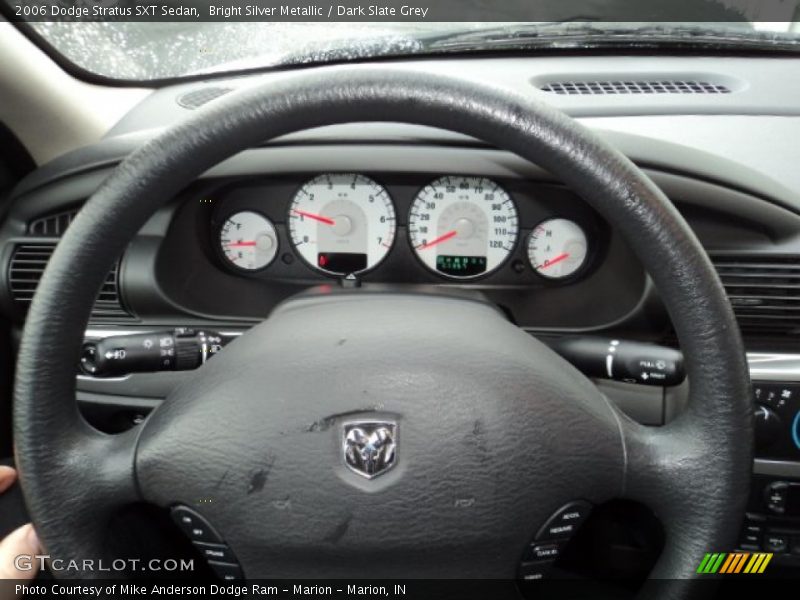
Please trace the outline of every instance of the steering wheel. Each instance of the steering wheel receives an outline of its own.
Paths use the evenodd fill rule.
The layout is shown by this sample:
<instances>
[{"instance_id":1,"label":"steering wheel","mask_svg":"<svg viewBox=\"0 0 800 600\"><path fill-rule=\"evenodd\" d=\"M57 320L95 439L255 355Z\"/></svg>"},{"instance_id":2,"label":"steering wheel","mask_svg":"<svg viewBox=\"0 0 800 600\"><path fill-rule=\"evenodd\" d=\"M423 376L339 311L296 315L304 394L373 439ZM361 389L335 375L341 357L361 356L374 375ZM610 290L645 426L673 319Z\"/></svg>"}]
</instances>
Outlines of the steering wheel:
<instances>
[{"instance_id":1,"label":"steering wheel","mask_svg":"<svg viewBox=\"0 0 800 600\"><path fill-rule=\"evenodd\" d=\"M165 508L212 496L215 502L196 508L228 543L248 577L514 578L524 548L555 509L579 498L597 504L619 496L642 502L655 512L665 527L666 546L650 577L673 580L641 594L648 598L684 597L704 552L731 549L744 512L752 461L752 412L743 344L724 290L700 243L670 201L634 164L577 122L539 100L470 82L401 70L340 68L311 70L233 94L162 133L124 160L88 201L59 244L42 279L27 318L17 366L14 419L17 458L29 511L49 554L63 558L105 557L102 541L111 514L130 503L143 502ZM82 419L75 403L75 375L84 333L97 291L114 260L157 208L212 166L238 152L281 135L323 125L382 120L438 127L472 136L538 164L574 190L621 232L656 284L678 334L691 384L689 408L666 427L646 428L625 417L580 372L491 307L473 300L406 293L357 293L292 299L202 367L140 426L120 435L101 434ZM390 423L394 467L372 479L347 468L342 446L349 423Z\"/></svg>"}]
</instances>

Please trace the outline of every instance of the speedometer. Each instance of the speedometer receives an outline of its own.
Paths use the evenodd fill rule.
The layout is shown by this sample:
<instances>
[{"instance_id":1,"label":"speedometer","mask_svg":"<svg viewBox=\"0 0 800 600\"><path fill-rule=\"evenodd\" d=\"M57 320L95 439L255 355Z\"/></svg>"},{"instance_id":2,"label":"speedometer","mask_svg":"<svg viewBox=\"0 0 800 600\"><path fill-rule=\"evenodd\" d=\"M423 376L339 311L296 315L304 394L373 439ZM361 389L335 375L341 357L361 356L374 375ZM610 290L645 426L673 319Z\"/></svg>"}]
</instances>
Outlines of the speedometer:
<instances>
[{"instance_id":1,"label":"speedometer","mask_svg":"<svg viewBox=\"0 0 800 600\"><path fill-rule=\"evenodd\" d=\"M412 205L409 218L409 236L415 252L424 265L433 271L450 278L467 279L490 273L500 267L514 249L518 235L518 218L516 208L508 193L497 183L487 178L455 176L438 178L419 192Z\"/></svg>"},{"instance_id":2,"label":"speedometer","mask_svg":"<svg viewBox=\"0 0 800 600\"><path fill-rule=\"evenodd\" d=\"M376 182L362 175L354 174L323 174L309 181L297 192L290 205L288 218L290 237L299 255L317 270L332 274L345 275L361 272L372 268L382 261L392 246L395 237L396 223L394 207L386 190Z\"/></svg>"}]
</instances>

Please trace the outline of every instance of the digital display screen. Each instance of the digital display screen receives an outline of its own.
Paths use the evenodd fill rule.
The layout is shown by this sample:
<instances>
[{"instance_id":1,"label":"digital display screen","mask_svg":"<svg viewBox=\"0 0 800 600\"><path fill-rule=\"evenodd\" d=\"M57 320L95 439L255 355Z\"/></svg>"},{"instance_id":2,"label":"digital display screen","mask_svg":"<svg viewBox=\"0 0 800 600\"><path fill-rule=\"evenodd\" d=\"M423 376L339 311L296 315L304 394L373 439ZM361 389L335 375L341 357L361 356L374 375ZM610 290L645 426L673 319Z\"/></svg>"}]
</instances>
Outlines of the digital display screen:
<instances>
[{"instance_id":1,"label":"digital display screen","mask_svg":"<svg viewBox=\"0 0 800 600\"><path fill-rule=\"evenodd\" d=\"M366 254L360 253L318 253L317 263L320 268L329 271L344 274L348 274L358 272L367 268L367 264L368 258Z\"/></svg>"},{"instance_id":2,"label":"digital display screen","mask_svg":"<svg viewBox=\"0 0 800 600\"><path fill-rule=\"evenodd\" d=\"M487 263L487 258L484 256L461 256L439 255L436 260L436 266L437 270L445 274L460 277L465 277L478 275L486 271Z\"/></svg>"}]
</instances>

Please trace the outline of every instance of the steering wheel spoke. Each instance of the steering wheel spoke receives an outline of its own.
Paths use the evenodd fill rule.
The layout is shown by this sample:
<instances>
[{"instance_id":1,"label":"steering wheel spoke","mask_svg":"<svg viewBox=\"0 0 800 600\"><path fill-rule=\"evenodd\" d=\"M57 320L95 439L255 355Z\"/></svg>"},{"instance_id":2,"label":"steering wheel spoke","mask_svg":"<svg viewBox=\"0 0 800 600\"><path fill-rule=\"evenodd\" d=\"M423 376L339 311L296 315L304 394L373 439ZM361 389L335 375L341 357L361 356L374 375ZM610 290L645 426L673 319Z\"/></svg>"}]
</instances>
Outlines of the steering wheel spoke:
<instances>
[{"instance_id":1,"label":"steering wheel spoke","mask_svg":"<svg viewBox=\"0 0 800 600\"><path fill-rule=\"evenodd\" d=\"M45 519L36 521L37 528L48 532L45 542L47 550L52 556L60 558L100 558L98 548L103 546L108 532L109 523L116 511L138 500L134 471L135 446L139 430L135 429L117 435L109 435L96 431L77 416L66 426L60 428L47 442L26 446L29 450L17 457L21 469L23 490L31 511L45 514ZM57 573L64 577L102 577L102 573L87 572L69 567ZM54 494L54 488L59 488L62 493Z\"/></svg>"},{"instance_id":2,"label":"steering wheel spoke","mask_svg":"<svg viewBox=\"0 0 800 600\"><path fill-rule=\"evenodd\" d=\"M720 516L720 499L727 497L731 488L748 487L749 473L743 469L730 469L730 456L718 451L723 443L719 432L710 433L687 413L665 427L646 427L625 418L623 428L627 456L624 497L640 502L652 510L664 526L666 539L664 554L652 575L654 579L687 579L696 575L696 566L706 552L732 549L717 546L715 540L725 540L738 530L738 524ZM738 516L744 508L742 497L733 497L725 510ZM740 463L748 464L750 457L747 437L737 452L741 453ZM697 532L705 532L701 537Z\"/></svg>"}]
</instances>

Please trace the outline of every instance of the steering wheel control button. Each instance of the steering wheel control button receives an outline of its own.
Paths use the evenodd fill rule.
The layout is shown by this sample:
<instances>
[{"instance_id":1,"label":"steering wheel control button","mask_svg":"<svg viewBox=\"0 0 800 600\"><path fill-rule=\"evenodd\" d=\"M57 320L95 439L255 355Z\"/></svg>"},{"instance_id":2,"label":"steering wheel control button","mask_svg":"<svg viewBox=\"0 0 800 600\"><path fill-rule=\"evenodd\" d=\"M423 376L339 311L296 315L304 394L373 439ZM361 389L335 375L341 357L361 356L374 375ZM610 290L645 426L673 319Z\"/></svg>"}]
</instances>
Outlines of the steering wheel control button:
<instances>
[{"instance_id":1,"label":"steering wheel control button","mask_svg":"<svg viewBox=\"0 0 800 600\"><path fill-rule=\"evenodd\" d=\"M781 515L785 513L788 496L789 484L785 482L775 482L766 487L765 493L765 502L768 508L772 513Z\"/></svg>"},{"instance_id":2,"label":"steering wheel control button","mask_svg":"<svg viewBox=\"0 0 800 600\"><path fill-rule=\"evenodd\" d=\"M740 542L739 547L745 550L761 550L761 545L763 533L763 527L760 525L751 523L746 525L743 530Z\"/></svg>"},{"instance_id":3,"label":"steering wheel control button","mask_svg":"<svg viewBox=\"0 0 800 600\"><path fill-rule=\"evenodd\" d=\"M241 567L237 564L212 561L208 561L208 564L219 578L224 581L235 581L243 579L243 573Z\"/></svg>"},{"instance_id":4,"label":"steering wheel control button","mask_svg":"<svg viewBox=\"0 0 800 600\"><path fill-rule=\"evenodd\" d=\"M184 506L176 506L171 511L171 516L173 520L184 533L194 542L202 542L214 544L218 544L223 541L207 521L200 515L194 511Z\"/></svg>"},{"instance_id":5,"label":"steering wheel control button","mask_svg":"<svg viewBox=\"0 0 800 600\"><path fill-rule=\"evenodd\" d=\"M789 536L781 533L768 533L764 539L764 547L765 551L776 553L782 553L787 551L789 547Z\"/></svg>"},{"instance_id":6,"label":"steering wheel control button","mask_svg":"<svg viewBox=\"0 0 800 600\"><path fill-rule=\"evenodd\" d=\"M520 565L519 572L519 579L526 581L534 581L541 580L545 578L553 563L553 561L545 560L547 561L524 562Z\"/></svg>"},{"instance_id":7,"label":"steering wheel control button","mask_svg":"<svg viewBox=\"0 0 800 600\"><path fill-rule=\"evenodd\" d=\"M559 556L564 543L562 542L550 542L546 543L531 543L523 560L527 562L532 561L538 561L547 560L552 561L556 560Z\"/></svg>"},{"instance_id":8,"label":"steering wheel control button","mask_svg":"<svg viewBox=\"0 0 800 600\"><path fill-rule=\"evenodd\" d=\"M576 501L568 504L556 511L539 531L535 539L538 541L545 540L568 539L573 535L588 516L592 509L592 505L585 501Z\"/></svg>"},{"instance_id":9,"label":"steering wheel control button","mask_svg":"<svg viewBox=\"0 0 800 600\"><path fill-rule=\"evenodd\" d=\"M196 542L194 544L206 560L228 563L235 563L237 562L231 550L224 544L212 544Z\"/></svg>"}]
</instances>

